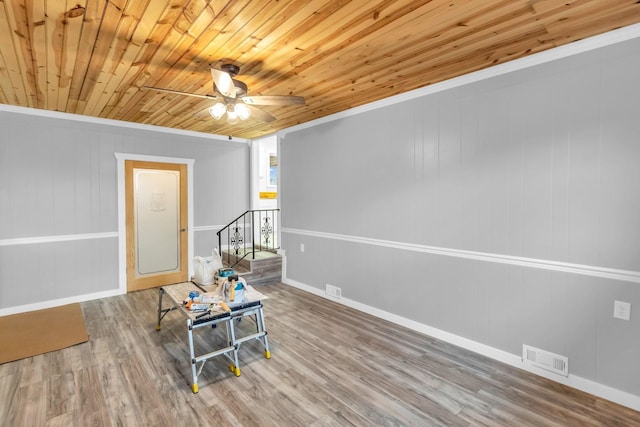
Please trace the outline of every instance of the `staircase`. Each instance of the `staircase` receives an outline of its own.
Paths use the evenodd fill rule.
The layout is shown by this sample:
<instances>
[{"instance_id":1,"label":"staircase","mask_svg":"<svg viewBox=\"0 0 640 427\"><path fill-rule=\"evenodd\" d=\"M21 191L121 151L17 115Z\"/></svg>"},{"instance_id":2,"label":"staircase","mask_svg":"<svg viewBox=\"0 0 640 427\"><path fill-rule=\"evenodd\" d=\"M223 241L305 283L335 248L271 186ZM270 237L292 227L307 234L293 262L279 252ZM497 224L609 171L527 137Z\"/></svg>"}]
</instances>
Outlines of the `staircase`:
<instances>
[{"instance_id":1,"label":"staircase","mask_svg":"<svg viewBox=\"0 0 640 427\"><path fill-rule=\"evenodd\" d=\"M233 268L238 275L244 278L249 285L259 285L282 282L282 256L276 253L280 246L276 243L277 237L276 227L278 223L277 216L279 209L269 209L267 210L248 210L217 232L218 240L218 248L224 266Z\"/></svg>"}]
</instances>

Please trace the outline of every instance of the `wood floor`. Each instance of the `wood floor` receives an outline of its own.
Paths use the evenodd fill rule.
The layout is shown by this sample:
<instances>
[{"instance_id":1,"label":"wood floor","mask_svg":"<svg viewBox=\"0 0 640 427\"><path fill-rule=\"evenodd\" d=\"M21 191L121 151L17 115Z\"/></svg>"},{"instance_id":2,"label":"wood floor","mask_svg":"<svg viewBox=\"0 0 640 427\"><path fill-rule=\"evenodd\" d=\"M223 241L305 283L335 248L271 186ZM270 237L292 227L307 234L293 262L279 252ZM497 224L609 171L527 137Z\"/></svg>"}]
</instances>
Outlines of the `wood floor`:
<instances>
[{"instance_id":1,"label":"wood floor","mask_svg":"<svg viewBox=\"0 0 640 427\"><path fill-rule=\"evenodd\" d=\"M157 290L148 290L81 304L90 338L87 343L43 355L0 365L0 426L350 426L479 426L640 426L640 413L527 373L282 284L259 287L270 298L264 302L272 359L265 359L257 341L242 344L240 355L241 377L231 374L223 357L207 361L199 380L199 394L191 393L185 319L173 311L163 320L161 331L155 331ZM195 344L203 352L207 339L221 339L218 330L200 330ZM252 322L244 318L237 327L248 328Z\"/></svg>"}]
</instances>

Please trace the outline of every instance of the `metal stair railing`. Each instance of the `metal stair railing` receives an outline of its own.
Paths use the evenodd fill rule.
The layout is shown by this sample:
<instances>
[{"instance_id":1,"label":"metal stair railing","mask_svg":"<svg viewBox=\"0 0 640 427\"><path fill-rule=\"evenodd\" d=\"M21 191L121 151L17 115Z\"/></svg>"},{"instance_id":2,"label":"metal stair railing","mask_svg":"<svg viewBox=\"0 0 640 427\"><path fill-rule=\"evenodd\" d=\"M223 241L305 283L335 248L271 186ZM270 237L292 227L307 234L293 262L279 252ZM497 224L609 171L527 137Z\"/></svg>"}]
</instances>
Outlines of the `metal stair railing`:
<instances>
[{"instance_id":1,"label":"metal stair railing","mask_svg":"<svg viewBox=\"0 0 640 427\"><path fill-rule=\"evenodd\" d=\"M251 259L255 259L256 252L267 251L273 252L279 248L276 238L277 216L280 209L264 209L262 210L247 210L216 233L218 237L218 249L221 257L224 264L232 268L244 259L251 255ZM226 240L226 252L222 248L223 239ZM258 237L256 240L256 233Z\"/></svg>"}]
</instances>

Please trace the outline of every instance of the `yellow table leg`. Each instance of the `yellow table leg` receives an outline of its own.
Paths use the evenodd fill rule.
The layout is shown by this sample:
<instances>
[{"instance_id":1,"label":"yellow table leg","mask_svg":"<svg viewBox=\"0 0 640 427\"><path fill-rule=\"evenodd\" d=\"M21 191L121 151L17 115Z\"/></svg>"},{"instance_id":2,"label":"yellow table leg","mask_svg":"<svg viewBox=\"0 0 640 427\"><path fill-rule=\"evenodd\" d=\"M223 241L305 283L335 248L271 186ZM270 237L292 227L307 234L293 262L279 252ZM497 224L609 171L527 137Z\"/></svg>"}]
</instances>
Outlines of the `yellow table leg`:
<instances>
[{"instance_id":1,"label":"yellow table leg","mask_svg":"<svg viewBox=\"0 0 640 427\"><path fill-rule=\"evenodd\" d=\"M234 373L235 376L238 377L240 376L241 372L239 367L236 367L233 363L229 365L229 368L232 373Z\"/></svg>"}]
</instances>

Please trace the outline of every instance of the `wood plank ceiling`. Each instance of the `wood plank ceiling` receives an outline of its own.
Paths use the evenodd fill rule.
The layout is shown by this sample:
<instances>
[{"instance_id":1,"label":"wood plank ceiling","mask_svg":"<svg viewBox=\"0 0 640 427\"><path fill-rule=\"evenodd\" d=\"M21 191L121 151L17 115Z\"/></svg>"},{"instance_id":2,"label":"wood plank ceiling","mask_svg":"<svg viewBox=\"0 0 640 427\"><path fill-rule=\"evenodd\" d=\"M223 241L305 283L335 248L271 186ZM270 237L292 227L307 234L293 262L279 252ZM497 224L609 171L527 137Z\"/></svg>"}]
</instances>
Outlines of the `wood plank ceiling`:
<instances>
[{"instance_id":1,"label":"wood plank ceiling","mask_svg":"<svg viewBox=\"0 0 640 427\"><path fill-rule=\"evenodd\" d=\"M631 24L640 22L640 0L212 0L3 0L0 7L0 103L246 138L255 138L331 114ZM278 119L267 124L253 117L234 125L210 117L205 110L216 101L141 89L150 86L200 94L214 94L210 68L218 68L226 62L240 66L239 80L247 84L252 95L297 95L305 97L306 105L261 107Z\"/></svg>"}]
</instances>

